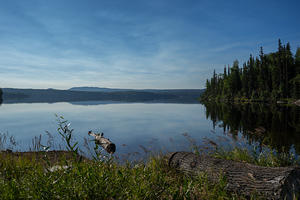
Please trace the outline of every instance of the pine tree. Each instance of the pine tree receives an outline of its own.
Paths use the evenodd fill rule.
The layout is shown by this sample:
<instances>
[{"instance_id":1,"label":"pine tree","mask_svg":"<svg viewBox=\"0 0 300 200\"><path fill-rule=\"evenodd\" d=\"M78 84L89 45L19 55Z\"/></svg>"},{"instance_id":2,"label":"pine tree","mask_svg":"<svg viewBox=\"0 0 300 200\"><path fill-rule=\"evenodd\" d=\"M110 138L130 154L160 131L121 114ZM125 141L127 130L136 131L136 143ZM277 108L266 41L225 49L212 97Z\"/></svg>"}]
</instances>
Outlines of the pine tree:
<instances>
[{"instance_id":1,"label":"pine tree","mask_svg":"<svg viewBox=\"0 0 300 200\"><path fill-rule=\"evenodd\" d=\"M300 47L298 47L295 55L295 70L297 74L300 74Z\"/></svg>"},{"instance_id":2,"label":"pine tree","mask_svg":"<svg viewBox=\"0 0 300 200\"><path fill-rule=\"evenodd\" d=\"M224 66L224 74L223 75L225 80L227 77L226 66Z\"/></svg>"},{"instance_id":3,"label":"pine tree","mask_svg":"<svg viewBox=\"0 0 300 200\"><path fill-rule=\"evenodd\" d=\"M250 57L248 62L249 74L249 89L248 94L251 95L252 95L252 92L255 91L256 87L255 88L256 82L256 75L254 67L254 59L252 55L250 53Z\"/></svg>"},{"instance_id":4,"label":"pine tree","mask_svg":"<svg viewBox=\"0 0 300 200\"><path fill-rule=\"evenodd\" d=\"M241 87L241 82L239 70L239 63L236 59L233 64L233 67L231 69L230 80L231 78L230 84L231 82L231 87L230 85L233 95L235 95L240 91Z\"/></svg>"},{"instance_id":5,"label":"pine tree","mask_svg":"<svg viewBox=\"0 0 300 200\"><path fill-rule=\"evenodd\" d=\"M286 79L286 83L288 95L288 97L291 97L291 92L293 87L291 82L289 81L292 80L295 76L296 78L296 72L293 55L292 56L291 48L289 43L287 43L286 48Z\"/></svg>"},{"instance_id":6,"label":"pine tree","mask_svg":"<svg viewBox=\"0 0 300 200\"><path fill-rule=\"evenodd\" d=\"M279 68L280 79L279 86L279 93L281 98L285 97L285 67L284 63L285 51L285 47L283 46L282 45L280 38L278 41L278 47L277 60L277 64Z\"/></svg>"},{"instance_id":7,"label":"pine tree","mask_svg":"<svg viewBox=\"0 0 300 200\"><path fill-rule=\"evenodd\" d=\"M300 47L298 47L295 55L294 65L295 75L291 81L289 82L291 82L292 92L291 96L296 99L300 99Z\"/></svg>"},{"instance_id":8,"label":"pine tree","mask_svg":"<svg viewBox=\"0 0 300 200\"><path fill-rule=\"evenodd\" d=\"M243 66L242 77L242 85L243 95L248 98L249 96L248 92L249 90L249 76L248 67L246 63L245 62Z\"/></svg>"}]
</instances>

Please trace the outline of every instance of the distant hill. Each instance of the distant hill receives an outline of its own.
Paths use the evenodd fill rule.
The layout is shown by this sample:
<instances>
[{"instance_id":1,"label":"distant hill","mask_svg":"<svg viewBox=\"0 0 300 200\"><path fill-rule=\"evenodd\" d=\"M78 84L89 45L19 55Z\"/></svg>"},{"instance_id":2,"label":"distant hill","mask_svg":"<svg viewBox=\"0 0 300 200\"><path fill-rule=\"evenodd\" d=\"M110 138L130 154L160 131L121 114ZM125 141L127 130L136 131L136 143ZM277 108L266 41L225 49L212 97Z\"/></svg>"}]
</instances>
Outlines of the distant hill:
<instances>
[{"instance_id":1,"label":"distant hill","mask_svg":"<svg viewBox=\"0 0 300 200\"><path fill-rule=\"evenodd\" d=\"M174 98L166 99L164 100L167 102L189 103L198 103L198 99L205 90L206 89L129 89L109 88L89 87L75 87L68 89L71 91L78 91L99 92L109 92L107 93L116 92L130 92L128 93L135 92L137 93L144 92L155 94L172 95L176 96ZM160 99L156 99L157 102Z\"/></svg>"},{"instance_id":2,"label":"distant hill","mask_svg":"<svg viewBox=\"0 0 300 200\"><path fill-rule=\"evenodd\" d=\"M72 88L68 90L46 89L23 89L7 88L3 88L3 97L4 103L25 103L46 102L50 103L59 102L74 102L95 101L118 102L155 102L190 103L198 103L198 99L204 90L143 90L121 89L100 88L91 87L79 87L75 88Z\"/></svg>"},{"instance_id":3,"label":"distant hill","mask_svg":"<svg viewBox=\"0 0 300 200\"><path fill-rule=\"evenodd\" d=\"M135 92L145 92L162 93L189 93L202 94L204 91L204 89L128 89L110 88L91 87L73 87L68 90L73 91L77 91L96 92L122 92L126 91Z\"/></svg>"},{"instance_id":4,"label":"distant hill","mask_svg":"<svg viewBox=\"0 0 300 200\"><path fill-rule=\"evenodd\" d=\"M73 91L78 91L93 92L112 92L127 91L132 91L132 89L123 89L107 88L91 87L73 87L68 90Z\"/></svg>"}]
</instances>

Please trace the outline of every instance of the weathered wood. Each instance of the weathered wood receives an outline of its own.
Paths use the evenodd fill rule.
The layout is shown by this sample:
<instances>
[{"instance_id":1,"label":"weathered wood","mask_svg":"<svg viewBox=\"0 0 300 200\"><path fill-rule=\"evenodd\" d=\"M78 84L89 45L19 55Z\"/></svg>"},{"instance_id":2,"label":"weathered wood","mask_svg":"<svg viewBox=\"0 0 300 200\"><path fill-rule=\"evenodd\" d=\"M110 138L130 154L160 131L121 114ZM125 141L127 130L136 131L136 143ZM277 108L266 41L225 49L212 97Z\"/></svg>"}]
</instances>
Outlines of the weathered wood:
<instances>
[{"instance_id":1,"label":"weathered wood","mask_svg":"<svg viewBox=\"0 0 300 200\"><path fill-rule=\"evenodd\" d=\"M87 133L91 136L95 137L95 143L101 145L108 153L113 154L116 150L116 145L113 143L108 139L104 137L103 138L103 133L99 134L100 133L94 133L91 131L90 131Z\"/></svg>"},{"instance_id":2,"label":"weathered wood","mask_svg":"<svg viewBox=\"0 0 300 200\"><path fill-rule=\"evenodd\" d=\"M264 167L246 163L216 158L206 155L197 155L187 152L176 152L169 155L169 166L173 167L191 175L197 175L204 172L209 180L216 183L220 178L224 176L227 182L226 190L248 196L254 193L257 193L263 196L267 199L293 199L294 195L300 194L300 169L298 166L294 167Z\"/></svg>"},{"instance_id":3,"label":"weathered wood","mask_svg":"<svg viewBox=\"0 0 300 200\"><path fill-rule=\"evenodd\" d=\"M293 103L298 106L300 106L300 99L296 101Z\"/></svg>"}]
</instances>

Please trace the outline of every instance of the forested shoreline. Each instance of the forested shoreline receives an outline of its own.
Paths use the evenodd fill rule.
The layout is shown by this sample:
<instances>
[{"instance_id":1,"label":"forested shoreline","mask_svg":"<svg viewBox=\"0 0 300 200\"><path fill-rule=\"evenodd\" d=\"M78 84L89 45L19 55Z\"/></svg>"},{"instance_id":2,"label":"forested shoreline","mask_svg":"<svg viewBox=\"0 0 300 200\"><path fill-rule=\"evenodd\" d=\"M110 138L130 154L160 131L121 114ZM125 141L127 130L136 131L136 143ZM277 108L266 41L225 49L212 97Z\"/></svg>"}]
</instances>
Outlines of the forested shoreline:
<instances>
[{"instance_id":1,"label":"forested shoreline","mask_svg":"<svg viewBox=\"0 0 300 200\"><path fill-rule=\"evenodd\" d=\"M282 45L280 38L278 41L278 51L267 54L264 54L262 46L260 49L259 57L254 58L250 53L250 59L239 68L239 63L236 59L231 67L229 65L224 67L224 72L219 74L214 71L212 78L206 81L206 90L201 97L201 101L227 101L274 102L281 100L287 101L290 100L295 100L300 98L300 47L297 48L295 55L292 54L290 44Z\"/></svg>"}]
</instances>

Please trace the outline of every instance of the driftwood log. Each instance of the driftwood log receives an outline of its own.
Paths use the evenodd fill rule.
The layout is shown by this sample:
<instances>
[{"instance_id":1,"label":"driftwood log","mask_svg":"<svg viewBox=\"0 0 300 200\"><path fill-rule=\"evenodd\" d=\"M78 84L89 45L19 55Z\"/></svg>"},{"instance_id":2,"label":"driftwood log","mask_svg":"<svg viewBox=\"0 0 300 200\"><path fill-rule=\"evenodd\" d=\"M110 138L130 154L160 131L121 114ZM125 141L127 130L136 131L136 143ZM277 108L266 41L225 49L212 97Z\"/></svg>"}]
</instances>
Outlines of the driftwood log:
<instances>
[{"instance_id":1,"label":"driftwood log","mask_svg":"<svg viewBox=\"0 0 300 200\"><path fill-rule=\"evenodd\" d=\"M247 196L253 194L258 194L263 196L267 199L296 199L295 196L299 198L300 188L300 167L263 167L241 162L239 162L211 157L207 155L195 155L194 153L184 152L176 152L169 155L169 166L176 168L176 169L192 175L197 175L204 172L206 175L209 181L215 182L219 180L223 177L226 179L227 183L226 190Z\"/></svg>"},{"instance_id":2,"label":"driftwood log","mask_svg":"<svg viewBox=\"0 0 300 200\"><path fill-rule=\"evenodd\" d=\"M91 136L95 137L95 143L101 145L108 153L113 154L116 150L116 145L113 143L108 139L104 137L103 138L103 133L99 134L101 133L94 133L91 131L90 131L87 133Z\"/></svg>"},{"instance_id":3,"label":"driftwood log","mask_svg":"<svg viewBox=\"0 0 300 200\"><path fill-rule=\"evenodd\" d=\"M296 101L293 103L298 106L300 106L300 99Z\"/></svg>"}]
</instances>

